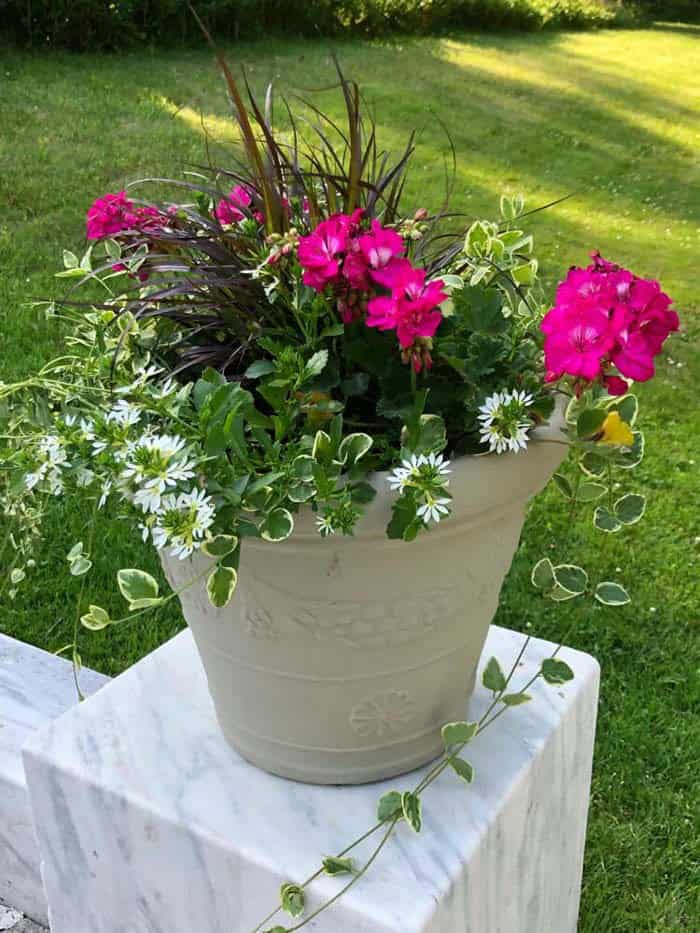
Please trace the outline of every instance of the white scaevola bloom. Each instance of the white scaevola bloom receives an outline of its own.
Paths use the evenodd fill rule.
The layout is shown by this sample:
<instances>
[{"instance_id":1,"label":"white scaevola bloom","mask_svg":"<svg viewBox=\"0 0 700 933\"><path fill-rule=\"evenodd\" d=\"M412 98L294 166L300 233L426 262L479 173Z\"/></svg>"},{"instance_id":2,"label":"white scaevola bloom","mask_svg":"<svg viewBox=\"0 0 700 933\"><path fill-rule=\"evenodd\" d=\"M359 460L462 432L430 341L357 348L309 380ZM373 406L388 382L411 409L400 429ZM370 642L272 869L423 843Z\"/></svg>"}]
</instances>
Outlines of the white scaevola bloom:
<instances>
[{"instance_id":1,"label":"white scaevola bloom","mask_svg":"<svg viewBox=\"0 0 700 933\"><path fill-rule=\"evenodd\" d=\"M93 471L85 467L80 467L76 473L76 483L78 487L86 487L91 484L95 476Z\"/></svg>"},{"instance_id":2,"label":"white scaevola bloom","mask_svg":"<svg viewBox=\"0 0 700 933\"><path fill-rule=\"evenodd\" d=\"M136 424L139 420L141 413L140 408L132 403L124 399L119 399L107 415L105 420L109 423L115 423L124 427Z\"/></svg>"},{"instance_id":3,"label":"white scaevola bloom","mask_svg":"<svg viewBox=\"0 0 700 933\"><path fill-rule=\"evenodd\" d=\"M326 515L316 517L316 522L319 533L323 536L331 534L335 534L335 529L330 518Z\"/></svg>"},{"instance_id":4,"label":"white scaevola bloom","mask_svg":"<svg viewBox=\"0 0 700 933\"><path fill-rule=\"evenodd\" d=\"M67 455L61 439L54 435L47 435L40 440L37 446L37 457L39 462L35 470L26 474L24 480L26 490L32 490L43 481L47 481L51 495L60 495L64 490L62 475L62 470L70 466Z\"/></svg>"},{"instance_id":5,"label":"white scaevola bloom","mask_svg":"<svg viewBox=\"0 0 700 933\"><path fill-rule=\"evenodd\" d=\"M100 498L98 502L98 508L102 508L105 504L110 494L113 487L113 484L111 480L106 480L103 484Z\"/></svg>"},{"instance_id":6,"label":"white scaevola bloom","mask_svg":"<svg viewBox=\"0 0 700 933\"><path fill-rule=\"evenodd\" d=\"M181 560L189 556L199 546L215 519L215 508L213 502L204 490L195 487L187 493L169 494L162 498L161 508L151 529L152 541L159 550L169 545L171 555Z\"/></svg>"},{"instance_id":7,"label":"white scaevola bloom","mask_svg":"<svg viewBox=\"0 0 700 933\"><path fill-rule=\"evenodd\" d=\"M157 512L160 508L160 499L167 489L192 478L195 474L195 462L187 458L185 451L186 440L175 435L150 436L145 434L131 446L120 479L132 482L140 486L134 495L134 503L148 512Z\"/></svg>"},{"instance_id":8,"label":"white scaevola bloom","mask_svg":"<svg viewBox=\"0 0 700 933\"><path fill-rule=\"evenodd\" d=\"M424 504L417 509L417 514L427 524L431 521L437 523L445 516L449 514L450 499L446 498L435 498L429 497Z\"/></svg>"},{"instance_id":9,"label":"white scaevola bloom","mask_svg":"<svg viewBox=\"0 0 700 933\"><path fill-rule=\"evenodd\" d=\"M516 453L526 448L529 440L528 433L533 425L527 415L527 409L534 403L531 395L521 390L510 391L504 390L487 398L479 409L478 419L481 423L480 434L481 441L489 444L490 451L499 454L510 452Z\"/></svg>"}]
</instances>

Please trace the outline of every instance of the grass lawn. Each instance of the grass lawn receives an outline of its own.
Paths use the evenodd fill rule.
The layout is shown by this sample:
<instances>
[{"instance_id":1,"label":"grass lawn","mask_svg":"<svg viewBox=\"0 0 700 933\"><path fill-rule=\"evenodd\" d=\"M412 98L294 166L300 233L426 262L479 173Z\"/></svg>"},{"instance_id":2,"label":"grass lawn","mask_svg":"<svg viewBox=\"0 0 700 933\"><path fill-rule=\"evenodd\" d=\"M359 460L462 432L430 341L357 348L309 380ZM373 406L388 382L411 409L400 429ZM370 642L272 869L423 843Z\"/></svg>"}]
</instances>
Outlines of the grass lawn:
<instances>
[{"instance_id":1,"label":"grass lawn","mask_svg":"<svg viewBox=\"0 0 700 933\"><path fill-rule=\"evenodd\" d=\"M416 205L435 204L443 192L445 141L438 119L448 126L460 158L453 205L479 216L494 216L500 191L524 191L531 207L574 191L577 197L531 220L540 258L550 285L595 247L641 273L660 277L682 311L685 331L674 339L653 383L640 389L648 454L632 481L650 500L645 520L604 545L584 521L571 536L569 558L583 552L593 579L619 578L633 592L633 605L614 611L583 601L550 608L534 597L527 578L532 561L551 550L567 524L563 500L550 490L538 498L530 512L518 555L504 588L498 623L582 648L600 658L603 674L594 781L580 930L586 933L659 933L697 930L700 913L700 847L697 757L700 746L700 434L697 270L700 245L700 29L666 26L655 30L347 43L336 47L346 71L361 82L375 109L385 145L397 148L413 125L423 128L409 186ZM201 113L219 164L232 140L222 85L205 51L132 53L111 57L35 57L0 52L0 165L0 379L12 381L60 349L61 332L27 304L28 297L55 294L62 247L80 249L85 209L94 197L143 175L177 175L186 163L204 162ZM84 533L85 509L75 500L50 516L47 541L30 585L13 602L0 607L0 630L54 651L70 640L79 583L65 574L65 553ZM314 42L268 42L236 49L258 87L271 77L287 88L318 88L333 81L327 45ZM83 662L114 675L174 633L183 623L173 610L131 627L82 637ZM88 581L85 599L118 611L113 574L120 565L155 570L154 557L105 515L96 539L106 541ZM323 106L339 113L337 98L323 91Z\"/></svg>"}]
</instances>

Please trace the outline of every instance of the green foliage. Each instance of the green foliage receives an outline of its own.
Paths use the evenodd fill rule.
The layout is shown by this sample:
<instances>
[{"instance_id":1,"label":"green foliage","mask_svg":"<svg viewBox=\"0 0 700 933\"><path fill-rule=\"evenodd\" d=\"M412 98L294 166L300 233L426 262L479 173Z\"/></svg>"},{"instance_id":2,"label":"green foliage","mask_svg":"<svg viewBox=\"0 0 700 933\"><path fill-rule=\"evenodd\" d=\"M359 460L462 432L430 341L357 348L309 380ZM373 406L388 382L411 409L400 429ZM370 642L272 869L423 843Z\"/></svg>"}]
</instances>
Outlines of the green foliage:
<instances>
[{"instance_id":1,"label":"green foliage","mask_svg":"<svg viewBox=\"0 0 700 933\"><path fill-rule=\"evenodd\" d=\"M472 740L477 733L479 726L477 722L453 722L443 726L441 732L444 745L448 749L454 746L466 744Z\"/></svg>"},{"instance_id":2,"label":"green foliage","mask_svg":"<svg viewBox=\"0 0 700 933\"><path fill-rule=\"evenodd\" d=\"M286 883L281 886L280 893L280 900L282 909L293 917L298 917L303 913L305 906L305 894L303 889L300 885L292 883Z\"/></svg>"},{"instance_id":3,"label":"green foliage","mask_svg":"<svg viewBox=\"0 0 700 933\"><path fill-rule=\"evenodd\" d=\"M352 874L355 870L353 862L351 858L344 858L332 856L328 856L323 859L322 864L325 874L332 876L347 874Z\"/></svg>"},{"instance_id":4,"label":"green foliage","mask_svg":"<svg viewBox=\"0 0 700 933\"><path fill-rule=\"evenodd\" d=\"M410 791L405 791L401 796L401 804L403 816L415 833L420 833L422 826L422 802L420 796Z\"/></svg>"},{"instance_id":5,"label":"green foliage","mask_svg":"<svg viewBox=\"0 0 700 933\"><path fill-rule=\"evenodd\" d=\"M384 822L402 814L402 796L400 792L396 791L391 791L383 794L378 803L377 816L378 820Z\"/></svg>"},{"instance_id":6,"label":"green foliage","mask_svg":"<svg viewBox=\"0 0 700 933\"><path fill-rule=\"evenodd\" d=\"M235 568L221 565L214 569L207 578L206 588L211 604L218 608L223 608L229 603L233 596L237 582L237 573Z\"/></svg>"},{"instance_id":7,"label":"green foliage","mask_svg":"<svg viewBox=\"0 0 700 933\"><path fill-rule=\"evenodd\" d=\"M542 662L541 669L542 676L547 683L554 685L566 683L574 678L574 674L570 667L563 661L557 658L547 658Z\"/></svg>"},{"instance_id":8,"label":"green foliage","mask_svg":"<svg viewBox=\"0 0 700 933\"><path fill-rule=\"evenodd\" d=\"M465 760L458 757L451 757L449 761L450 766L455 772L465 783L470 784L473 782L475 774L473 766Z\"/></svg>"},{"instance_id":9,"label":"green foliage","mask_svg":"<svg viewBox=\"0 0 700 933\"><path fill-rule=\"evenodd\" d=\"M498 661L495 657L491 657L487 663L482 674L482 684L488 689L494 692L499 692L505 689L507 685L506 678Z\"/></svg>"},{"instance_id":10,"label":"green foliage","mask_svg":"<svg viewBox=\"0 0 700 933\"><path fill-rule=\"evenodd\" d=\"M326 36L354 34L376 36L395 31L422 33L462 27L535 30L546 28L581 28L608 25L624 20L621 9L608 6L603 0L338 0L268 0L262 5L253 0L200 0L195 6L211 33L221 39L253 38L267 35ZM108 4L85 0L6 0L3 8L9 35L16 43L38 47L67 48L73 50L115 49L142 43L169 44L198 41L202 38L183 0L150 0L147 6L137 0ZM664 4L678 15L691 8L693 0L627 0L656 15Z\"/></svg>"}]
</instances>

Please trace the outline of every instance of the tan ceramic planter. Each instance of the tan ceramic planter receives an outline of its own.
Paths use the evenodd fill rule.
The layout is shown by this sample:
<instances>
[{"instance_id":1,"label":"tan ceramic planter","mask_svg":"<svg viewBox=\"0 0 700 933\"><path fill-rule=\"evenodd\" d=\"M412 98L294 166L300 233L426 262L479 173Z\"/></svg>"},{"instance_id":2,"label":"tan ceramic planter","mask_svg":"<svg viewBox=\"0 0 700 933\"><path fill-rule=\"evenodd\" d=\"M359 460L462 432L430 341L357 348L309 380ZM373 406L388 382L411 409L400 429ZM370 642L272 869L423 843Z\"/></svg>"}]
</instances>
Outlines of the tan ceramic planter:
<instances>
[{"instance_id":1,"label":"tan ceramic planter","mask_svg":"<svg viewBox=\"0 0 700 933\"><path fill-rule=\"evenodd\" d=\"M378 493L352 537L319 538L310 508L299 514L293 537L278 545L251 538L244 541L237 592L228 607L218 611L209 604L203 584L196 584L181 595L182 608L201 655L221 727L229 742L254 765L286 777L314 783L358 783L382 779L415 768L441 753L440 725L464 718L466 700L474 686L475 671L503 582L519 540L527 499L543 486L567 450L559 444L532 442L527 451L516 455L466 457L453 462L450 487L455 503L452 517L411 543L387 540L385 533L393 499L383 474L374 477ZM165 570L175 587L186 583L204 566L201 557L185 562L164 558ZM539 439L560 438L559 425L538 431Z\"/></svg>"}]
</instances>

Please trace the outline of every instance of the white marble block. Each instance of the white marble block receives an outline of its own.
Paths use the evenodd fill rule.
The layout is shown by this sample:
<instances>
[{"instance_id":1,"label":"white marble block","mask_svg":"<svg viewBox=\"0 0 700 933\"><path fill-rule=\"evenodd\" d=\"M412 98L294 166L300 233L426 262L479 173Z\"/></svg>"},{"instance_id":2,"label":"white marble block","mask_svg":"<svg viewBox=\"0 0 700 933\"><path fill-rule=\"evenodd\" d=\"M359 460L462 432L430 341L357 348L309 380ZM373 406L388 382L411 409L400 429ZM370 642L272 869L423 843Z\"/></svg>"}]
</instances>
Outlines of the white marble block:
<instances>
[{"instance_id":1,"label":"white marble block","mask_svg":"<svg viewBox=\"0 0 700 933\"><path fill-rule=\"evenodd\" d=\"M41 923L47 923L47 908L39 871L39 856L32 826L30 808L21 756L22 744L38 729L79 702L70 662L29 645L0 634L0 903L19 910ZM85 695L93 693L110 678L85 669L80 676L81 689Z\"/></svg>"},{"instance_id":2,"label":"white marble block","mask_svg":"<svg viewBox=\"0 0 700 933\"><path fill-rule=\"evenodd\" d=\"M388 789L411 789L424 770L382 784L348 787L302 785L266 774L242 760L226 743L217 726L204 675L189 633L184 631L89 699L40 731L25 746L24 756L54 933L251 933L277 901L280 883L311 875L323 855L335 854L374 823L377 797ZM318 933L572 933L576 930L589 793L599 673L595 659L565 648L560 655L575 670L576 679L562 688L536 682L531 703L509 710L468 749L477 777L470 787L445 772L423 797L424 832L417 836L403 823L368 873L349 893L308 927ZM495 654L505 666L513 662L524 639L520 634L492 626L482 662ZM533 638L513 685L524 684L554 646ZM338 890L343 879L322 878L311 887L310 908ZM490 695L479 685L464 715L475 720L486 708ZM281 913L270 925L294 926L295 921Z\"/></svg>"}]
</instances>

